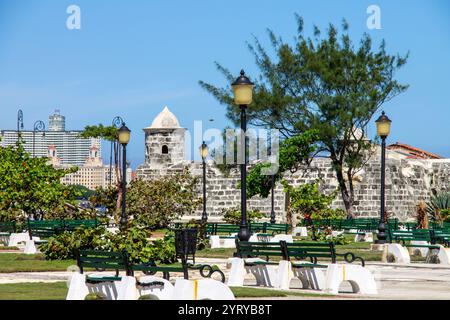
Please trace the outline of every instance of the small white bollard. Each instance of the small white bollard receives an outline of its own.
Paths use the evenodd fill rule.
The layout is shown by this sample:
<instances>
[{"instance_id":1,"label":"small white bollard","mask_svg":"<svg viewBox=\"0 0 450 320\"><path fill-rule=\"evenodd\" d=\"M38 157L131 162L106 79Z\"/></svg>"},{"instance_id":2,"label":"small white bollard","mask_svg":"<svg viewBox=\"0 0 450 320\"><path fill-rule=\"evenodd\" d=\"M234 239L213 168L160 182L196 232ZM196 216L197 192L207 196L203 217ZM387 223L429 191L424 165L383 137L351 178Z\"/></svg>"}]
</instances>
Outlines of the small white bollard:
<instances>
[{"instance_id":1,"label":"small white bollard","mask_svg":"<svg viewBox=\"0 0 450 320\"><path fill-rule=\"evenodd\" d=\"M76 273L71 276L70 284L67 296L66 295L66 300L84 300L85 298L89 293L88 286L87 288L86 281L86 276L83 274Z\"/></svg>"},{"instance_id":2,"label":"small white bollard","mask_svg":"<svg viewBox=\"0 0 450 320\"><path fill-rule=\"evenodd\" d=\"M143 284L149 284L154 283L154 284L147 286L137 286L138 294L139 296L148 295L152 295L156 296L160 300L169 300L173 299L174 291L174 286L167 280L159 277L151 276L144 276L139 278L139 282ZM157 285L156 283L162 283L162 285Z\"/></svg>"},{"instance_id":3,"label":"small white bollard","mask_svg":"<svg viewBox=\"0 0 450 320\"><path fill-rule=\"evenodd\" d=\"M354 242L368 242L372 243L373 241L373 234L370 232L366 232L364 233L356 234L354 240Z\"/></svg>"},{"instance_id":4,"label":"small white bollard","mask_svg":"<svg viewBox=\"0 0 450 320\"><path fill-rule=\"evenodd\" d=\"M221 282L212 279L192 280L181 279L177 279L175 284L174 291L173 300L235 300L234 295L229 287Z\"/></svg>"},{"instance_id":5,"label":"small white bollard","mask_svg":"<svg viewBox=\"0 0 450 320\"><path fill-rule=\"evenodd\" d=\"M387 243L386 245L385 243L385 247L386 253L385 251L386 258L385 256L386 260L390 254L391 255L395 258L395 263L406 264L410 263L410 256L408 250L404 247L399 244L395 243ZM387 262L389 261L384 261Z\"/></svg>"},{"instance_id":6,"label":"small white bollard","mask_svg":"<svg viewBox=\"0 0 450 320\"><path fill-rule=\"evenodd\" d=\"M293 243L294 241L293 236L291 235L281 234L277 234L269 241L272 242L277 242L284 241L288 243Z\"/></svg>"},{"instance_id":7,"label":"small white bollard","mask_svg":"<svg viewBox=\"0 0 450 320\"><path fill-rule=\"evenodd\" d=\"M307 228L305 227L295 227L292 233L293 237L294 236L306 237L308 235L307 232Z\"/></svg>"},{"instance_id":8,"label":"small white bollard","mask_svg":"<svg viewBox=\"0 0 450 320\"><path fill-rule=\"evenodd\" d=\"M339 294L339 287L343 281L348 281L351 285L354 293L359 293L365 295L373 295L378 293L374 276L370 271L361 266L356 265L330 264L327 269L326 275L325 286L324 291L328 293L335 294Z\"/></svg>"}]
</instances>

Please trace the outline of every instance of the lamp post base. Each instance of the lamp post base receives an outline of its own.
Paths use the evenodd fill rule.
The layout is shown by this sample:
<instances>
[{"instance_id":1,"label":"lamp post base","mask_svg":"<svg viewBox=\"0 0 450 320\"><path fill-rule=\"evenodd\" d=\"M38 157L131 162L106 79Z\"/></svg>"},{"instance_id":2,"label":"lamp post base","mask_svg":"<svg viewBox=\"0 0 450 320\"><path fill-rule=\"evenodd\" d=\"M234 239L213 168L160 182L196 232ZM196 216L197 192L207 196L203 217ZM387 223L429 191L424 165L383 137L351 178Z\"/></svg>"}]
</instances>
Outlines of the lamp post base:
<instances>
[{"instance_id":1,"label":"lamp post base","mask_svg":"<svg viewBox=\"0 0 450 320\"><path fill-rule=\"evenodd\" d=\"M241 225L240 228L238 235L239 240L242 241L248 241L251 235L249 230L247 226L245 225Z\"/></svg>"}]
</instances>

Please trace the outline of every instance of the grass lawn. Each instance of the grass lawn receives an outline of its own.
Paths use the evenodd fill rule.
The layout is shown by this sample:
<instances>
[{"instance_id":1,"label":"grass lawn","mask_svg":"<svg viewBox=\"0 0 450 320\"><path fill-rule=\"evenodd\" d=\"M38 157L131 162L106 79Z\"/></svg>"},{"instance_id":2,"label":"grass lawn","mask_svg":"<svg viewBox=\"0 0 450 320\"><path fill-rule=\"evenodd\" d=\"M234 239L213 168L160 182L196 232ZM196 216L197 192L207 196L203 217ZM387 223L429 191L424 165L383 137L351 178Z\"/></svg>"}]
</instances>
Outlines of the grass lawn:
<instances>
[{"instance_id":1,"label":"grass lawn","mask_svg":"<svg viewBox=\"0 0 450 320\"><path fill-rule=\"evenodd\" d=\"M29 283L7 284L0 284L0 300L65 300L68 291L67 282L56 282L54 283ZM308 293L302 293L290 291L284 291L260 288L236 287L230 287L236 298L286 297L290 296L307 297L332 297L332 295Z\"/></svg>"},{"instance_id":2,"label":"grass lawn","mask_svg":"<svg viewBox=\"0 0 450 320\"><path fill-rule=\"evenodd\" d=\"M68 267L72 265L76 265L76 262L74 260L50 261L45 260L44 256L41 254L30 255L14 253L0 253L0 273L23 272L30 272L53 271L65 271Z\"/></svg>"},{"instance_id":3,"label":"grass lawn","mask_svg":"<svg viewBox=\"0 0 450 320\"><path fill-rule=\"evenodd\" d=\"M57 282L53 283L28 283L6 284L0 284L0 300L65 300L68 290L66 282Z\"/></svg>"}]
</instances>

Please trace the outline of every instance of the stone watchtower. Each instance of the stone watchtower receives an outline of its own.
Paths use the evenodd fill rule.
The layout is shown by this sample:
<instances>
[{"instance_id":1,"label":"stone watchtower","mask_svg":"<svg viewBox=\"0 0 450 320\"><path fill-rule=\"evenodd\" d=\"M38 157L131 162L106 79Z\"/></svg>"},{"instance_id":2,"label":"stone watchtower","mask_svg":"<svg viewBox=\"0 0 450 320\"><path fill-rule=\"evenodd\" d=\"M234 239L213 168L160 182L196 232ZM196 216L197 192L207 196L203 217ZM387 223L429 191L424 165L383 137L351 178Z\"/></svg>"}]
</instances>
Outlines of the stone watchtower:
<instances>
[{"instance_id":1,"label":"stone watchtower","mask_svg":"<svg viewBox=\"0 0 450 320\"><path fill-rule=\"evenodd\" d=\"M161 113L157 115L150 127L143 129L145 133L145 166L152 170L165 169L173 165L179 164L185 160L185 128L181 128L177 118L175 116L166 106Z\"/></svg>"}]
</instances>

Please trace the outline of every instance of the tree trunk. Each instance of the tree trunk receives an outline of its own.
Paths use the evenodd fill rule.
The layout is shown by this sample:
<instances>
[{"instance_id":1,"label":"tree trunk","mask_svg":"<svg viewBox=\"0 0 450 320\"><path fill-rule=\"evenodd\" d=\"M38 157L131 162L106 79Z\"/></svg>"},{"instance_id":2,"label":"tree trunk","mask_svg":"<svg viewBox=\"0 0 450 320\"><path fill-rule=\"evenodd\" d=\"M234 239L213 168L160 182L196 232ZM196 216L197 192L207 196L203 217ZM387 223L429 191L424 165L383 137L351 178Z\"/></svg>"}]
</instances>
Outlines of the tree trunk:
<instances>
[{"instance_id":1,"label":"tree trunk","mask_svg":"<svg viewBox=\"0 0 450 320\"><path fill-rule=\"evenodd\" d=\"M349 192L349 191L345 182L342 167L343 166L339 163L334 162L334 165L337 178L342 197L347 214L348 219L349 218L355 218L354 210L353 205L353 197Z\"/></svg>"}]
</instances>

